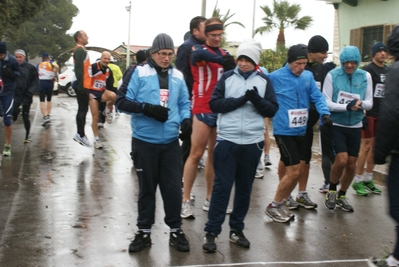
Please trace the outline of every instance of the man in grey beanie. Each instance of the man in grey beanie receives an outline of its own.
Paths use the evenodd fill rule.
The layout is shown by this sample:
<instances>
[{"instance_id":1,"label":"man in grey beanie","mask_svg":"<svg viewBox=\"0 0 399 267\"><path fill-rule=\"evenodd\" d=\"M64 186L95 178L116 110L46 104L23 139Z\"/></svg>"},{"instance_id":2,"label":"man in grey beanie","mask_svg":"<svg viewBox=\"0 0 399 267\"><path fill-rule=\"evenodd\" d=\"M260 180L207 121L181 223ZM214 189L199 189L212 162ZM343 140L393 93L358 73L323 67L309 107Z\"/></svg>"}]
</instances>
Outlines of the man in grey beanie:
<instances>
[{"instance_id":1,"label":"man in grey beanie","mask_svg":"<svg viewBox=\"0 0 399 267\"><path fill-rule=\"evenodd\" d=\"M131 115L132 137L132 156L138 178L140 190L138 200L138 216L137 223L138 231L129 247L129 252L138 252L151 245L151 228L155 221L155 202L156 189L158 184L164 201L165 222L170 228L170 235L169 244L179 251L186 252L190 250L189 243L181 228L182 220L180 213L182 202L181 193L182 159L179 141L179 127L181 131L180 136L189 136L191 132L190 105L188 90L182 73L171 65L175 49L172 38L164 32L156 36L150 50L151 56L145 64L138 65L134 68L129 70L118 93L116 105L120 111Z\"/></svg>"}]
</instances>

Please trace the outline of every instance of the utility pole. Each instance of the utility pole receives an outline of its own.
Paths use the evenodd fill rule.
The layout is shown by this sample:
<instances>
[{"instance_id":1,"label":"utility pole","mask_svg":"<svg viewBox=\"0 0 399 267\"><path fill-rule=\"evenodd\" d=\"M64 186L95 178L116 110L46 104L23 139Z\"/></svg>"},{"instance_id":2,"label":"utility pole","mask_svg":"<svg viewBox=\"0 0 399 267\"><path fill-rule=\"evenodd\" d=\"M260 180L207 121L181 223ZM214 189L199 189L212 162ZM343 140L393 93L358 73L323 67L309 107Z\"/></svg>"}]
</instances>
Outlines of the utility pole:
<instances>
[{"instance_id":1,"label":"utility pole","mask_svg":"<svg viewBox=\"0 0 399 267\"><path fill-rule=\"evenodd\" d=\"M202 0L202 3L201 16L206 17L206 0Z\"/></svg>"},{"instance_id":2,"label":"utility pole","mask_svg":"<svg viewBox=\"0 0 399 267\"><path fill-rule=\"evenodd\" d=\"M253 3L253 11L252 26L252 38L254 38L255 34L255 26L254 28L255 20L255 14L256 0L254 0Z\"/></svg>"},{"instance_id":3,"label":"utility pole","mask_svg":"<svg viewBox=\"0 0 399 267\"><path fill-rule=\"evenodd\" d=\"M128 39L126 53L126 69L128 69L130 65L130 34L131 16L131 1L129 1L129 6L127 6L125 7L129 14L128 31Z\"/></svg>"}]
</instances>

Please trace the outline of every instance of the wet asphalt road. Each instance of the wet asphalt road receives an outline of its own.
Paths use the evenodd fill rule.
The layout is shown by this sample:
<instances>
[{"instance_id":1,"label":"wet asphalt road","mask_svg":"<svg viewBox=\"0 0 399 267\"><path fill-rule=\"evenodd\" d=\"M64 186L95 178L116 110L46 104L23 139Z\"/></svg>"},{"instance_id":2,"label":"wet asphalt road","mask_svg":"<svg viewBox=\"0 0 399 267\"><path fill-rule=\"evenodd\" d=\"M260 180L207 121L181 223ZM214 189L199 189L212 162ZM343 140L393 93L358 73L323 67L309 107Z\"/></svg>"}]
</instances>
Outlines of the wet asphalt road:
<instances>
[{"instance_id":1,"label":"wet asphalt road","mask_svg":"<svg viewBox=\"0 0 399 267\"><path fill-rule=\"evenodd\" d=\"M218 252L214 254L207 254L202 251L204 225L208 214L201 209L205 194L203 171L199 172L193 191L196 196L195 209L196 220L184 220L183 229L190 240L191 250L188 254L179 252L168 246L169 230L163 221L162 201L158 192L156 220L152 230L152 246L136 254L129 254L127 249L136 229L138 182L129 156L131 138L129 117L123 114L115 119L113 125L107 125L99 133L104 145L103 151L83 147L71 140L76 131L75 118L77 106L75 99L62 94L54 97L51 125L45 128L41 126L42 119L38 107L38 97L34 99L31 111L32 125L32 143L23 144L24 132L21 118L14 125L12 144L12 156L2 158L0 170L0 266L138 266L326 266L365 267L367 258L373 255L381 256L385 246L392 250L394 238L394 224L387 214L385 189L381 196L358 197L351 188L347 194L355 209L354 214L339 210L329 211L323 205L324 195L317 190L323 180L319 161L312 162L311 175L308 185L308 193L319 206L316 210L298 210L294 221L285 224L272 222L263 212L266 206L273 198L278 182L277 172L278 152L274 147L271 152L272 168L265 170L265 177L254 181L251 205L246 220L245 234L251 242L251 249L244 249L228 241L228 221L223 226L223 231L217 240ZM89 115L86 131L89 138L93 139L90 124L92 119ZM0 145L4 144L4 134L0 133Z\"/></svg>"}]
</instances>

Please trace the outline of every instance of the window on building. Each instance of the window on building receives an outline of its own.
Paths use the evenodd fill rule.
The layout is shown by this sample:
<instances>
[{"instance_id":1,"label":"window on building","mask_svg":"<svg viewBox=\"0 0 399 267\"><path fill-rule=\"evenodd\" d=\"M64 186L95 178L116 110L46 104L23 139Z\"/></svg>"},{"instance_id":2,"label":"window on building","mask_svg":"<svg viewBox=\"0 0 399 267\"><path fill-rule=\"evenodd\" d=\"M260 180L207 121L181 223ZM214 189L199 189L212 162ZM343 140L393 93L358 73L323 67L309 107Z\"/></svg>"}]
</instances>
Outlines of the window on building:
<instances>
[{"instance_id":1,"label":"window on building","mask_svg":"<svg viewBox=\"0 0 399 267\"><path fill-rule=\"evenodd\" d=\"M377 41L381 41L385 43L388 35L391 31L394 25L387 24L385 25L377 25L373 26L354 29L351 29L350 34L350 44L358 47L360 51L361 55L361 59L363 62L367 62L371 61L371 45Z\"/></svg>"}]
</instances>

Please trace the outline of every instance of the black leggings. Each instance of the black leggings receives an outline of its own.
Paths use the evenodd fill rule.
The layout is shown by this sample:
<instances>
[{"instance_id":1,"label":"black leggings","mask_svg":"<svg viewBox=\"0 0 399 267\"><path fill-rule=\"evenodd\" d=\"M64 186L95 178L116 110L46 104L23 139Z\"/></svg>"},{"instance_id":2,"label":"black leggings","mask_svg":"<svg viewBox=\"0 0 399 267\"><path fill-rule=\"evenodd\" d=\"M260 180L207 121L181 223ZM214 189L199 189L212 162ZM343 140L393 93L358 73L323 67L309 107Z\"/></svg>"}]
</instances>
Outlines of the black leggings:
<instances>
[{"instance_id":1,"label":"black leggings","mask_svg":"<svg viewBox=\"0 0 399 267\"><path fill-rule=\"evenodd\" d=\"M86 116L89 108L88 106L89 100L89 96L87 92L85 90L85 93L80 93L76 95L78 106L78 111L76 116L77 130L78 134L82 137L86 136L85 135L85 131L84 131L86 120Z\"/></svg>"},{"instance_id":2,"label":"black leggings","mask_svg":"<svg viewBox=\"0 0 399 267\"><path fill-rule=\"evenodd\" d=\"M22 105L22 118L24 123L24 127L26 131L26 134L25 139L27 139L29 137L31 124L29 117L30 108L31 104L26 104L28 105ZM14 102L13 115L13 120L16 121L20 112L19 105L20 107L20 104L16 102Z\"/></svg>"}]
</instances>

